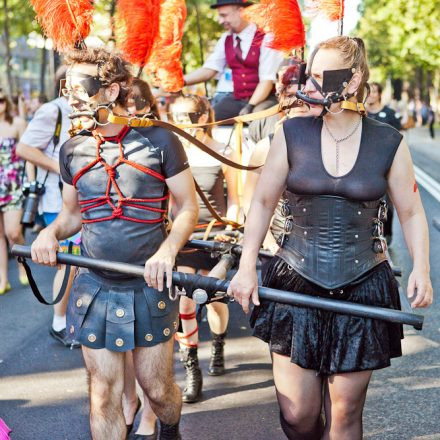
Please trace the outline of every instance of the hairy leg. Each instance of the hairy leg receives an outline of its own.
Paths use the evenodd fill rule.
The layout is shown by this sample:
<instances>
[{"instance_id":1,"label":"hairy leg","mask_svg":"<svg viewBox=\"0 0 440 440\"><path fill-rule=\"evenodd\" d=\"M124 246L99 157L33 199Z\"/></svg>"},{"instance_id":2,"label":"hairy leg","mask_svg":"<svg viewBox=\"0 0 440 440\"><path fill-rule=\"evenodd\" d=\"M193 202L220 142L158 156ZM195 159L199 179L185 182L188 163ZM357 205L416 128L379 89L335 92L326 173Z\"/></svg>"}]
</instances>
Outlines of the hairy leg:
<instances>
[{"instance_id":1,"label":"hairy leg","mask_svg":"<svg viewBox=\"0 0 440 440\"><path fill-rule=\"evenodd\" d=\"M175 382L173 371L173 338L168 341L151 347L136 347L133 353L136 376L141 387L149 399L152 408L154 412L162 422L170 425L178 423L180 418L182 402L181 393L180 389Z\"/></svg>"},{"instance_id":2,"label":"hairy leg","mask_svg":"<svg viewBox=\"0 0 440 440\"><path fill-rule=\"evenodd\" d=\"M278 401L281 413L280 417L283 430L289 440L320 440L322 432L321 410L322 402L322 379L316 375L316 371L304 369L291 362L288 357L274 353L272 354L273 364L273 371Z\"/></svg>"},{"instance_id":3,"label":"hairy leg","mask_svg":"<svg viewBox=\"0 0 440 440\"><path fill-rule=\"evenodd\" d=\"M93 349L83 346L82 350L89 378L90 410L90 419L91 431L93 440L121 440L125 439L126 433L126 427L122 409L122 395L124 383L124 353L113 352L106 349Z\"/></svg>"},{"instance_id":4,"label":"hairy leg","mask_svg":"<svg viewBox=\"0 0 440 440\"><path fill-rule=\"evenodd\" d=\"M367 389L372 373L371 371L357 372L333 375L326 380L325 387L325 403L326 425L323 439L328 440L358 440L362 439L362 414L366 396Z\"/></svg>"},{"instance_id":5,"label":"hairy leg","mask_svg":"<svg viewBox=\"0 0 440 440\"><path fill-rule=\"evenodd\" d=\"M4 289L8 281L8 263L7 246L6 233L5 235L4 225L3 214L4 213L0 212L0 290Z\"/></svg>"}]
</instances>

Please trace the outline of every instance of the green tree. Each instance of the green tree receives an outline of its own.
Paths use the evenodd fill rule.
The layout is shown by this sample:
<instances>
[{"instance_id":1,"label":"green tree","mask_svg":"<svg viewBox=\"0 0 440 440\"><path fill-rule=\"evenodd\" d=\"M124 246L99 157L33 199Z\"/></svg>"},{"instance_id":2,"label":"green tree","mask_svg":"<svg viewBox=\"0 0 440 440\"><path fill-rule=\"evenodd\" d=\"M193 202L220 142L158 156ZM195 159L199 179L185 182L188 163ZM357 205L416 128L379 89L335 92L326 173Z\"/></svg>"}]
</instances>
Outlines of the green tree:
<instances>
[{"instance_id":1,"label":"green tree","mask_svg":"<svg viewBox=\"0 0 440 440\"><path fill-rule=\"evenodd\" d=\"M439 69L438 59L440 51L440 0L363 0L361 7L361 18L358 24L357 32L366 42L370 63L377 78L383 80L388 77L395 79L401 78L409 81L422 97L426 97ZM438 90L438 81L434 85Z\"/></svg>"}]
</instances>

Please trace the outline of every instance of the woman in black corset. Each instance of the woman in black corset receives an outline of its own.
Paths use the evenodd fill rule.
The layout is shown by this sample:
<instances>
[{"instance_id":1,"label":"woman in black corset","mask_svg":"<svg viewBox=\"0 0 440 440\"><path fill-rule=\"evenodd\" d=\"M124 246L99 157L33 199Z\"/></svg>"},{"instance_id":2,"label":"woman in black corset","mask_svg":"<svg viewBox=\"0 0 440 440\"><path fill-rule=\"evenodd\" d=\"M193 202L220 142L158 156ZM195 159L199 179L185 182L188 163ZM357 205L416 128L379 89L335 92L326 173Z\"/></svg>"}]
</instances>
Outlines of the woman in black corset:
<instances>
[{"instance_id":1,"label":"woman in black corset","mask_svg":"<svg viewBox=\"0 0 440 440\"><path fill-rule=\"evenodd\" d=\"M285 188L289 201L284 207L285 231L280 250L271 263L264 280L266 286L383 307L400 308L397 284L386 258L384 240L382 234L384 215L383 196L388 192L395 206L413 262L413 270L408 281L408 296L412 298L412 307L428 307L432 301L432 288L429 275L429 252L427 223L415 181L413 167L408 148L400 133L391 127L362 116L359 111L369 73L363 40L341 36L320 43L308 62L308 79L303 90L306 100L316 102L310 105L310 117L289 119L276 133L250 209L245 228L244 246L239 270L231 283L229 291L248 313L251 299L256 306L253 313L254 335L268 342L273 361L273 369L283 431L289 439L321 439L356 440L362 438L362 411L372 371L389 366L391 357L401 356L402 326L381 321L270 302L259 302L255 267L258 251L281 193ZM320 417L323 405L325 413L325 427Z\"/></svg>"},{"instance_id":2,"label":"woman in black corset","mask_svg":"<svg viewBox=\"0 0 440 440\"><path fill-rule=\"evenodd\" d=\"M224 166L220 162L187 141L182 140L186 152L193 176L212 206L221 216L233 221L237 221L239 203L237 187L238 179L237 171L232 168ZM177 334L181 349L182 358L186 372L186 384L183 393L183 402L192 403L200 399L202 384L202 377L198 362L197 350L198 344L198 327L196 319L196 306L193 300L181 296L179 309L182 331ZM223 347L229 318L228 308L226 304L213 302L207 306L207 316L213 340L212 344L211 359L207 374L216 376L224 373ZM214 116L212 108L206 98L195 95L189 95L177 98L170 108L172 120L176 123L187 124L206 124L214 121ZM218 258L213 258L209 253L201 251L185 250L178 255L177 261L178 271L193 273L197 272L221 278L225 275L223 270L211 272L218 262ZM234 151L222 144L214 140L211 136L211 127L204 129L191 130L194 136L218 153L237 161ZM199 196L199 217L196 231L204 231L212 221L212 215ZM215 223L215 227L225 228L222 224ZM225 182L227 195L225 198Z\"/></svg>"}]
</instances>

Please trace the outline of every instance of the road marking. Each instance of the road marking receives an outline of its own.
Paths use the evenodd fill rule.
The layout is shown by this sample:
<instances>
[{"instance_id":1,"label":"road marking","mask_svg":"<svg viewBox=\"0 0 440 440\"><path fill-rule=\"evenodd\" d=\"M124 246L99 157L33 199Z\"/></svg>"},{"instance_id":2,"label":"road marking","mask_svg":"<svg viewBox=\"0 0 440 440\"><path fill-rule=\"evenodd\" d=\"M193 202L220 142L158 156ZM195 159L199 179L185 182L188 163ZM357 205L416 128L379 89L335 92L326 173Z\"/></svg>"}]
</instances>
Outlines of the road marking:
<instances>
[{"instance_id":1,"label":"road marking","mask_svg":"<svg viewBox=\"0 0 440 440\"><path fill-rule=\"evenodd\" d=\"M414 165L414 168L416 179L421 186L429 193L440 203L440 183L419 168Z\"/></svg>"}]
</instances>

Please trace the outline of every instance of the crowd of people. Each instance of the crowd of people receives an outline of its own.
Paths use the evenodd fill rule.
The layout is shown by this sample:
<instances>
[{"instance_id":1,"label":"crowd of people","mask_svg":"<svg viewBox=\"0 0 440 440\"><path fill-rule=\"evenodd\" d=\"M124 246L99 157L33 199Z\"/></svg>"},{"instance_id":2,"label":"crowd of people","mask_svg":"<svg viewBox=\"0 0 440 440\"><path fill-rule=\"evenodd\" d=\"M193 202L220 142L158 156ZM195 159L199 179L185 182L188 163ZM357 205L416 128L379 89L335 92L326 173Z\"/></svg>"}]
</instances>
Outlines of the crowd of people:
<instances>
[{"instance_id":1,"label":"crowd of people","mask_svg":"<svg viewBox=\"0 0 440 440\"><path fill-rule=\"evenodd\" d=\"M53 283L54 299L68 275L65 297L55 305L49 334L66 347L81 347L89 379L91 436L95 439L124 439L132 429L135 416L143 404L141 420L135 439L178 439L182 403L198 402L202 397L203 377L198 360L198 326L195 302L181 290L180 301L173 300L171 270L225 278L228 270L216 255L182 248L194 232L217 232L220 240L229 240L225 233L245 219L242 255L228 292L248 313L253 302L251 318L254 335L269 344L282 430L288 439L362 439L362 410L372 371L389 366L391 358L401 356L402 325L269 301L259 301L256 266L261 245L275 254L263 266L263 285L276 289L400 310L397 284L387 258L384 228L387 194L396 209L414 264L407 288L413 307L428 307L432 301L427 223L415 181L411 159L396 113L381 102L382 85L373 82L366 97L369 74L365 48L361 39L339 36L320 43L309 57L305 75L301 75L301 60L291 57L285 61L280 53L262 44L269 38L244 19L240 11L250 4L243 0L219 0L213 6L226 31L203 67L184 76L187 86L213 78L227 67L232 71L233 92L221 95L214 106L204 97L192 94L172 96L165 107L158 105L147 82L133 76L131 66L118 54L102 48L71 50L57 73L60 97L41 105L29 122L13 114L4 91L0 95L1 160L0 165L0 295L11 289L7 274L7 244L24 243L21 221L24 198L21 191L25 179L44 183L38 210L45 226L32 243L32 260L55 267L57 251L71 240L84 257L144 265L144 279L103 270L79 269L66 276L64 268L57 270ZM265 165L244 175L222 159L238 163L241 157L235 147L216 139L211 126L217 121L257 112L278 104L280 109L269 118L249 124L249 136L254 140L249 165ZM206 307L213 349L208 374L215 376L225 374L224 348L230 311L224 302L213 302ZM173 377L173 349L177 338L187 379L182 394ZM183 127L190 136L178 135L164 121ZM27 284L27 277L20 266L20 283ZM142 401L136 393L136 380L143 391ZM208 148L201 152L196 142ZM295 97L300 88L302 99Z\"/></svg>"}]
</instances>

